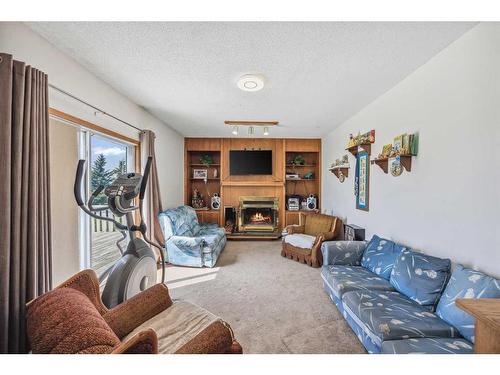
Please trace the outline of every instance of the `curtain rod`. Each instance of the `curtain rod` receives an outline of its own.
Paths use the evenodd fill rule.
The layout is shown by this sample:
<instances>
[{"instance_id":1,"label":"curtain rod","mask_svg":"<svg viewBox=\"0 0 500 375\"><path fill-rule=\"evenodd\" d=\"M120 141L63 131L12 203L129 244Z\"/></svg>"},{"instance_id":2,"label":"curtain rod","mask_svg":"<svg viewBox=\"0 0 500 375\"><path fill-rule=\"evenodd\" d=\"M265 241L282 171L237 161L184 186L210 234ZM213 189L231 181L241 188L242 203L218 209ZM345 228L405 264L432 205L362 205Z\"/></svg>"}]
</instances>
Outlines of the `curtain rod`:
<instances>
[{"instance_id":1,"label":"curtain rod","mask_svg":"<svg viewBox=\"0 0 500 375\"><path fill-rule=\"evenodd\" d=\"M135 129L140 132L144 131L143 130L119 118L114 116L99 108L87 102L60 88L49 83L48 86L53 89L75 100L88 106L102 114L103 114L116 120L130 127Z\"/></svg>"}]
</instances>

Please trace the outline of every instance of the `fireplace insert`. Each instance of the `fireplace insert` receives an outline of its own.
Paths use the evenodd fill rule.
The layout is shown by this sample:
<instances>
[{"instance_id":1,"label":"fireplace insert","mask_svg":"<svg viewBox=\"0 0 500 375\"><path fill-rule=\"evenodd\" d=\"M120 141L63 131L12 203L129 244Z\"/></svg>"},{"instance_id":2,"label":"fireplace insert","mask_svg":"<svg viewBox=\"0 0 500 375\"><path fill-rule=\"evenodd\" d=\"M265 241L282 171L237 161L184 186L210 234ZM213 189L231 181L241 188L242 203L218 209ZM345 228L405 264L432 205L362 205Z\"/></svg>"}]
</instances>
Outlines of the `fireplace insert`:
<instances>
[{"instance_id":1,"label":"fireplace insert","mask_svg":"<svg viewBox=\"0 0 500 375\"><path fill-rule=\"evenodd\" d=\"M240 202L238 216L238 223L239 231L243 232L260 231L271 232L275 231L278 226L278 202L277 198L269 197L240 197Z\"/></svg>"}]
</instances>

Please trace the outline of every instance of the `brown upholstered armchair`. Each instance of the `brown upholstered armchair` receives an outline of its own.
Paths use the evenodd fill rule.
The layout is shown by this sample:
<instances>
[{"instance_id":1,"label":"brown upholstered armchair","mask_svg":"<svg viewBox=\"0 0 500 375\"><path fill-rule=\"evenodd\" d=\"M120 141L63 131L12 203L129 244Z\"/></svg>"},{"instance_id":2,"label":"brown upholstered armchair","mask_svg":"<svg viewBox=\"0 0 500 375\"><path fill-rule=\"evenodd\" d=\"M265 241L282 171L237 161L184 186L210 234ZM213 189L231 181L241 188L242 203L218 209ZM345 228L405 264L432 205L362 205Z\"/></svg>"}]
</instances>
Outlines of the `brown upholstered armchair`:
<instances>
[{"instance_id":1,"label":"brown upholstered armchair","mask_svg":"<svg viewBox=\"0 0 500 375\"><path fill-rule=\"evenodd\" d=\"M318 267L322 266L323 261L320 249L323 241L327 241L334 240L340 233L342 224L341 220L333 216L321 214L304 214L300 213L299 225L291 225L286 227L287 235L283 238L281 255L290 259L305 263L313 267Z\"/></svg>"},{"instance_id":2,"label":"brown upholstered armchair","mask_svg":"<svg viewBox=\"0 0 500 375\"><path fill-rule=\"evenodd\" d=\"M242 353L242 348L234 338L232 330L226 322L200 307L184 302L172 302L165 284L157 284L112 309L107 309L101 301L97 276L93 270L83 270L53 290L28 303L26 311L27 337L33 353L90 353L94 354L109 353L194 353L198 354L211 353Z\"/></svg>"}]
</instances>

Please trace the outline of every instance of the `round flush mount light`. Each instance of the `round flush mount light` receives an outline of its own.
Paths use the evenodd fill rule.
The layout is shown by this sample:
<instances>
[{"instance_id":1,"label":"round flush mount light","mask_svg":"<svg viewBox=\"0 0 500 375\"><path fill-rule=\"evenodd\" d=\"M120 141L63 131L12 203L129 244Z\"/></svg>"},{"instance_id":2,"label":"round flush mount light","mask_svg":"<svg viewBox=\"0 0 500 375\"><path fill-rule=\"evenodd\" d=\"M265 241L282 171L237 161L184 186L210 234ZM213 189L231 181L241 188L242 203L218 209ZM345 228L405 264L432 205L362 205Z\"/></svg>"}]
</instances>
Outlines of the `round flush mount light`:
<instances>
[{"instance_id":1,"label":"round flush mount light","mask_svg":"<svg viewBox=\"0 0 500 375\"><path fill-rule=\"evenodd\" d=\"M261 75L251 74L247 74L242 76L238 79L237 85L241 90L253 92L261 90L264 86L264 79Z\"/></svg>"}]
</instances>

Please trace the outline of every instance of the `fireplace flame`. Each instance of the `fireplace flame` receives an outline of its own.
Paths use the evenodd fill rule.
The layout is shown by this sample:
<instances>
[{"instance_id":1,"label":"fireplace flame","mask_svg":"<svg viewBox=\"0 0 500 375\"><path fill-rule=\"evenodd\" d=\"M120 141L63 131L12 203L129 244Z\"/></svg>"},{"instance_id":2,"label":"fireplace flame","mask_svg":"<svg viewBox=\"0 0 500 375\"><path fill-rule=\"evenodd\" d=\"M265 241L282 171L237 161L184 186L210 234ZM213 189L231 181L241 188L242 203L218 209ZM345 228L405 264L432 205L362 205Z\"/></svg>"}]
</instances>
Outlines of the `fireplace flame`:
<instances>
[{"instance_id":1,"label":"fireplace flame","mask_svg":"<svg viewBox=\"0 0 500 375\"><path fill-rule=\"evenodd\" d=\"M255 223L270 223L272 220L270 216L266 216L261 213L262 212L258 212L256 213L250 217L250 222Z\"/></svg>"}]
</instances>

